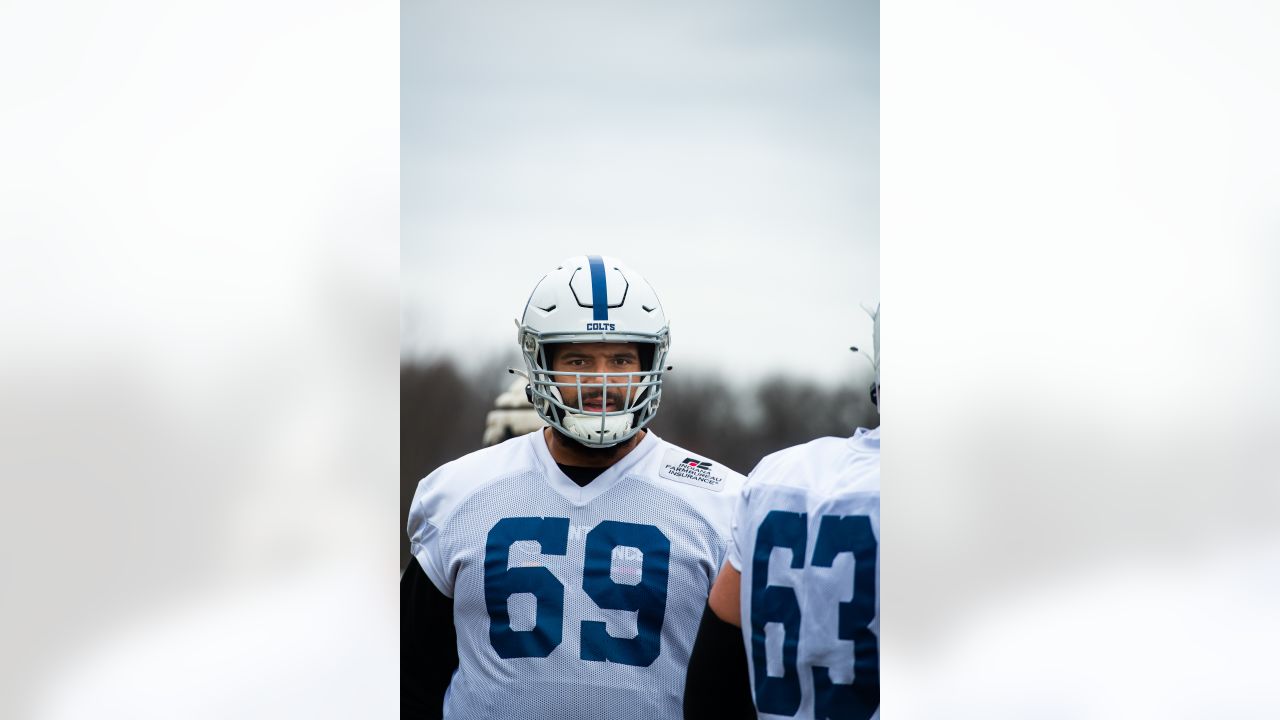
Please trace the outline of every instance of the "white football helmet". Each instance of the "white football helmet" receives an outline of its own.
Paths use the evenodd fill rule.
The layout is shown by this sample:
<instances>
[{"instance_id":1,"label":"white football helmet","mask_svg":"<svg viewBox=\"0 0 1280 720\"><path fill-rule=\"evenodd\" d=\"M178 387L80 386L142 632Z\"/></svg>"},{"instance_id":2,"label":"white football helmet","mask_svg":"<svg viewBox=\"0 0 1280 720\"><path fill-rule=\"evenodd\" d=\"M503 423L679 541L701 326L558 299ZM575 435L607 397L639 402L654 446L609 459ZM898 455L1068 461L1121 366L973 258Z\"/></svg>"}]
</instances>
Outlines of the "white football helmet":
<instances>
[{"instance_id":1,"label":"white football helmet","mask_svg":"<svg viewBox=\"0 0 1280 720\"><path fill-rule=\"evenodd\" d=\"M863 310L873 319L873 355L867 355L865 351L860 351L856 346L849 348L856 352L860 352L870 360L875 374L874 381L870 388L870 395L874 405L879 407L880 372L880 306L878 302L874 310L866 305L862 305Z\"/></svg>"},{"instance_id":2,"label":"white football helmet","mask_svg":"<svg viewBox=\"0 0 1280 720\"><path fill-rule=\"evenodd\" d=\"M873 365L875 373L875 380L871 390L872 401L879 408L880 372L880 306L878 302L873 314L872 312L873 324L873 348L874 352L873 361Z\"/></svg>"},{"instance_id":3,"label":"white football helmet","mask_svg":"<svg viewBox=\"0 0 1280 720\"><path fill-rule=\"evenodd\" d=\"M484 447L492 446L513 437L520 436L546 426L527 398L525 390L527 383L522 379L517 379L510 387L496 398L494 409L489 412L486 418L486 425L482 440Z\"/></svg>"},{"instance_id":4,"label":"white football helmet","mask_svg":"<svg viewBox=\"0 0 1280 720\"><path fill-rule=\"evenodd\" d=\"M518 340L527 370L528 392L538 414L550 425L586 446L609 447L632 438L652 420L658 408L669 343L669 327L660 303L648 281L616 259L605 256L577 256L569 259L543 277L531 294L519 324ZM597 343L601 342L637 343L640 348L642 371L634 373L580 372L556 372L553 380L546 346L557 343ZM604 389L602 384L612 388L626 387L626 401L621 409L589 411L582 408L583 387ZM578 400L576 408L565 403L560 387L576 387Z\"/></svg>"}]
</instances>

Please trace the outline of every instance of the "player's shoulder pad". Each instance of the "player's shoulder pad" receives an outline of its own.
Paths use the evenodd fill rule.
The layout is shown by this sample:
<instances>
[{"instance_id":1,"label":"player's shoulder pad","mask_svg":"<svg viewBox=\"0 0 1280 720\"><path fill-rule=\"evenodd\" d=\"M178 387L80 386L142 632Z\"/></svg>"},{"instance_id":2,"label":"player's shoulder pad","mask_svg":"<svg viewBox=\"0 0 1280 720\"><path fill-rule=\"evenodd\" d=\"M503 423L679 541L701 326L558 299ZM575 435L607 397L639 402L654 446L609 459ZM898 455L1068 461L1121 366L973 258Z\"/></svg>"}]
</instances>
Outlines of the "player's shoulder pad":
<instances>
[{"instance_id":1,"label":"player's shoulder pad","mask_svg":"<svg viewBox=\"0 0 1280 720\"><path fill-rule=\"evenodd\" d=\"M847 442L847 438L821 437L808 442L781 449L762 458L750 473L750 482L762 482L774 475L788 476L790 470L799 466L808 466L817 458L828 455L842 453Z\"/></svg>"},{"instance_id":2,"label":"player's shoulder pad","mask_svg":"<svg viewBox=\"0 0 1280 720\"><path fill-rule=\"evenodd\" d=\"M528 436L519 436L493 446L477 450L443 465L419 481L411 506L408 527L411 538L424 522L439 526L462 501L494 480L536 466L536 458L530 450Z\"/></svg>"},{"instance_id":3,"label":"player's shoulder pad","mask_svg":"<svg viewBox=\"0 0 1280 720\"><path fill-rule=\"evenodd\" d=\"M659 478L696 487L713 492L737 491L745 481L745 477L739 473L718 462L670 443L663 449L658 463L657 474Z\"/></svg>"}]
</instances>

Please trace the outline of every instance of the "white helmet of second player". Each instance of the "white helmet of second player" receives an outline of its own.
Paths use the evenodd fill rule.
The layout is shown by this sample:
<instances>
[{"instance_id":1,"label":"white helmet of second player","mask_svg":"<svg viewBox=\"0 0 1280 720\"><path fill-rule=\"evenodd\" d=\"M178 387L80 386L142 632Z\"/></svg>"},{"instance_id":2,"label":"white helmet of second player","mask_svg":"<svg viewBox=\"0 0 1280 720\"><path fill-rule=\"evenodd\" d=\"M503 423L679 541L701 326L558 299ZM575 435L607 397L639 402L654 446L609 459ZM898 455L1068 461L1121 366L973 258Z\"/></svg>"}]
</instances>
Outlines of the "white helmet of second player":
<instances>
[{"instance_id":1,"label":"white helmet of second player","mask_svg":"<svg viewBox=\"0 0 1280 720\"><path fill-rule=\"evenodd\" d=\"M872 312L873 324L873 365L875 373L875 380L871 390L873 403L879 408L880 382L880 306L878 302L873 314Z\"/></svg>"},{"instance_id":2,"label":"white helmet of second player","mask_svg":"<svg viewBox=\"0 0 1280 720\"><path fill-rule=\"evenodd\" d=\"M527 370L530 396L537 413L550 425L586 446L609 447L633 437L651 421L658 408L669 343L669 326L655 292L644 278L615 258L604 256L577 256L567 260L543 277L531 294L519 323L518 340ZM641 349L642 372L551 372L547 346L558 343L597 343L601 342L637 343ZM583 387L601 384L626 387L626 401L621 409L585 410L582 405ZM565 403L560 387L576 387L579 401L574 407Z\"/></svg>"},{"instance_id":3,"label":"white helmet of second player","mask_svg":"<svg viewBox=\"0 0 1280 720\"><path fill-rule=\"evenodd\" d=\"M860 351L856 346L849 348L867 357L871 361L874 373L874 381L870 388L870 395L874 405L879 406L880 372L880 306L878 302L874 309L862 304L862 309L870 315L873 321L873 355L868 356L865 351Z\"/></svg>"}]
</instances>

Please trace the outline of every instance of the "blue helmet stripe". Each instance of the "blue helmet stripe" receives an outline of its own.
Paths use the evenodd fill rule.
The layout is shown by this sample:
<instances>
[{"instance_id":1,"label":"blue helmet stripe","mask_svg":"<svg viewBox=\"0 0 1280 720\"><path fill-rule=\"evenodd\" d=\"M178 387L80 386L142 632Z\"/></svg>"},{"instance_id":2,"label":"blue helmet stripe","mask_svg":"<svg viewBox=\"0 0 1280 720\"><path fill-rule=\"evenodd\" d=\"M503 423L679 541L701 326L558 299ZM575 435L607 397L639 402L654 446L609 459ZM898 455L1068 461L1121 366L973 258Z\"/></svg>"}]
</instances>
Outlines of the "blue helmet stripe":
<instances>
[{"instance_id":1,"label":"blue helmet stripe","mask_svg":"<svg viewBox=\"0 0 1280 720\"><path fill-rule=\"evenodd\" d=\"M591 277L593 304L593 321L608 320L608 312L607 291L605 269L602 258L598 256L588 256Z\"/></svg>"}]
</instances>

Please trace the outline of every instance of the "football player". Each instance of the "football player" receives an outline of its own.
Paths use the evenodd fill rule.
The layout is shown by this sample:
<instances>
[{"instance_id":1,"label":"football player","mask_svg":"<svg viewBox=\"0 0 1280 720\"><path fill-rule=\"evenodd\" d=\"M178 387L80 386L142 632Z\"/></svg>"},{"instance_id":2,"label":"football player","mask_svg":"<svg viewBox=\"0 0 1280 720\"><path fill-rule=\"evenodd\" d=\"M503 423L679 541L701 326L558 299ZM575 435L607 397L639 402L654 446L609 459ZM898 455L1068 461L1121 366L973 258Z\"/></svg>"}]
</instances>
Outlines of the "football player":
<instances>
[{"instance_id":1,"label":"football player","mask_svg":"<svg viewBox=\"0 0 1280 720\"><path fill-rule=\"evenodd\" d=\"M494 408L487 415L485 428L482 439L482 444L487 447L543 427L545 424L535 410L525 392L527 381L520 378L496 398Z\"/></svg>"},{"instance_id":2,"label":"football player","mask_svg":"<svg viewBox=\"0 0 1280 720\"><path fill-rule=\"evenodd\" d=\"M870 720L879 718L879 596L878 545L880 530L880 429L857 429L852 438L822 438L766 456L753 470L735 510L729 556L714 585L690 665L685 703L685 718L722 717L727 699L749 690L722 673L723 657L730 643L745 653L751 696L759 718L842 718ZM872 314L874 342L872 400L879 406L879 306Z\"/></svg>"},{"instance_id":3,"label":"football player","mask_svg":"<svg viewBox=\"0 0 1280 720\"><path fill-rule=\"evenodd\" d=\"M518 325L529 399L547 427L469 454L436 470L420 482L410 510L408 528L413 556L402 578L402 714L406 717L588 719L677 717L681 711L687 665L712 583L727 554L730 517L744 478L718 462L662 440L646 428L659 408L669 345L668 324L655 292L641 276L611 257L583 256L569 259L541 279L530 296Z\"/></svg>"}]
</instances>

